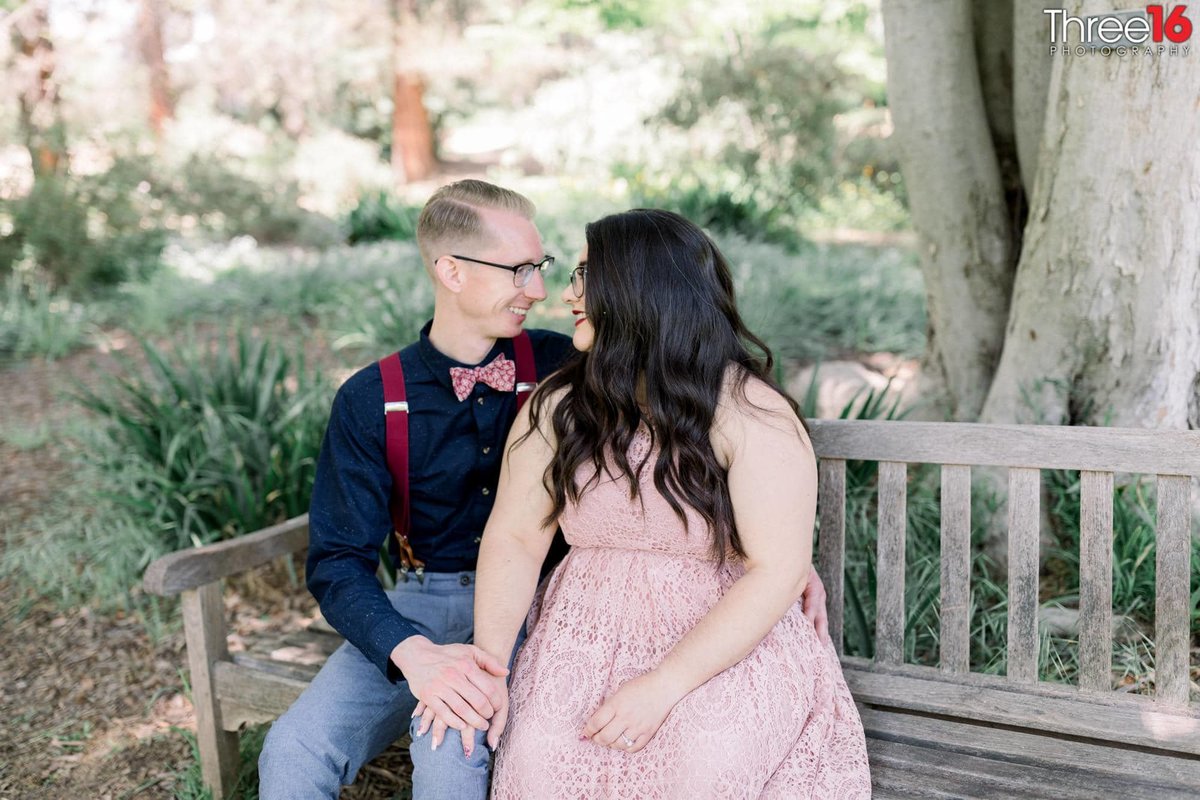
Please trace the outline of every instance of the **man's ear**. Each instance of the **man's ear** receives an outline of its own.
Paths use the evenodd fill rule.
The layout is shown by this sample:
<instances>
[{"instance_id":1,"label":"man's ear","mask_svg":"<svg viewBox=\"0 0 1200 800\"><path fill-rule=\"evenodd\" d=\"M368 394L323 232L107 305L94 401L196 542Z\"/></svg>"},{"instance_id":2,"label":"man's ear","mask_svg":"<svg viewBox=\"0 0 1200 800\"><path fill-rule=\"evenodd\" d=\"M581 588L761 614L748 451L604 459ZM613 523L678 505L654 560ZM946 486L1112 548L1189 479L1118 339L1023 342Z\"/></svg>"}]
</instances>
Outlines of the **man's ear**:
<instances>
[{"instance_id":1,"label":"man's ear","mask_svg":"<svg viewBox=\"0 0 1200 800\"><path fill-rule=\"evenodd\" d=\"M438 258L433 265L435 278L447 289L456 294L462 291L466 280L465 266L456 259L447 254Z\"/></svg>"}]
</instances>

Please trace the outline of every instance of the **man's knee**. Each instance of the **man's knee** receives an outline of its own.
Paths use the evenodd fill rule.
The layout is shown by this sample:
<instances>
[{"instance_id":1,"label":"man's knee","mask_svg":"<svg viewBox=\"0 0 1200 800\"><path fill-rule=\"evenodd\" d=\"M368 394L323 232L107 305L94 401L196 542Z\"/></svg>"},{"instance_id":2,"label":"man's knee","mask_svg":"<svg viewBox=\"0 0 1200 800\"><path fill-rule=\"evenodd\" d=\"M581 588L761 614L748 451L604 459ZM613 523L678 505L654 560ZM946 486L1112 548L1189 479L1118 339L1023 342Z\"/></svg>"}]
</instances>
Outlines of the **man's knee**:
<instances>
[{"instance_id":1,"label":"man's knee","mask_svg":"<svg viewBox=\"0 0 1200 800\"><path fill-rule=\"evenodd\" d=\"M337 787L345 782L347 759L328 740L320 726L308 724L297 716L286 713L273 723L264 740L262 750L258 761L260 780L264 788L264 796L286 796L286 794L270 794L268 788L298 790L300 786L311 788L320 787L321 792L336 793Z\"/></svg>"},{"instance_id":2,"label":"man's knee","mask_svg":"<svg viewBox=\"0 0 1200 800\"><path fill-rule=\"evenodd\" d=\"M483 800L486 796L491 754L486 744L486 732L475 731L475 742L470 756L464 755L461 737L457 730L450 729L435 751L432 745L433 735L428 732L421 736L417 735L418 718L411 727L412 741L410 751L414 767L414 799L421 800L437 798L461 798L465 800Z\"/></svg>"}]
</instances>

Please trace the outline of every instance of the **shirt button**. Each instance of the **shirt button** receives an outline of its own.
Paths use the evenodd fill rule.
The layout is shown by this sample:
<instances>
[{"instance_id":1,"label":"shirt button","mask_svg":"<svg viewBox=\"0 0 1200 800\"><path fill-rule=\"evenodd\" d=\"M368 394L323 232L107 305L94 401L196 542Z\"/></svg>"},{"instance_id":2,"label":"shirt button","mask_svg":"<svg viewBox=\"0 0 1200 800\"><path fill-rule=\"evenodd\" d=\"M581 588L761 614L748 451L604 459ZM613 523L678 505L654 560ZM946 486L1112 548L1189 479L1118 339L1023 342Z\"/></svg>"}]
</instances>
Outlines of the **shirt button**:
<instances>
[{"instance_id":1,"label":"shirt button","mask_svg":"<svg viewBox=\"0 0 1200 800\"><path fill-rule=\"evenodd\" d=\"M474 542L477 544L481 543L481 538L482 537L478 536L474 538Z\"/></svg>"},{"instance_id":2,"label":"shirt button","mask_svg":"<svg viewBox=\"0 0 1200 800\"><path fill-rule=\"evenodd\" d=\"M477 399L477 403L481 405L485 404L484 403L484 399L482 396Z\"/></svg>"},{"instance_id":3,"label":"shirt button","mask_svg":"<svg viewBox=\"0 0 1200 800\"><path fill-rule=\"evenodd\" d=\"M486 487L482 489L482 494L486 496L491 494L490 493L490 489Z\"/></svg>"},{"instance_id":4,"label":"shirt button","mask_svg":"<svg viewBox=\"0 0 1200 800\"><path fill-rule=\"evenodd\" d=\"M471 577L466 574L460 575L460 583L462 586L466 586L470 585L471 581Z\"/></svg>"},{"instance_id":5,"label":"shirt button","mask_svg":"<svg viewBox=\"0 0 1200 800\"><path fill-rule=\"evenodd\" d=\"M490 446L486 446L482 448L482 452L485 456L486 455L490 453Z\"/></svg>"}]
</instances>

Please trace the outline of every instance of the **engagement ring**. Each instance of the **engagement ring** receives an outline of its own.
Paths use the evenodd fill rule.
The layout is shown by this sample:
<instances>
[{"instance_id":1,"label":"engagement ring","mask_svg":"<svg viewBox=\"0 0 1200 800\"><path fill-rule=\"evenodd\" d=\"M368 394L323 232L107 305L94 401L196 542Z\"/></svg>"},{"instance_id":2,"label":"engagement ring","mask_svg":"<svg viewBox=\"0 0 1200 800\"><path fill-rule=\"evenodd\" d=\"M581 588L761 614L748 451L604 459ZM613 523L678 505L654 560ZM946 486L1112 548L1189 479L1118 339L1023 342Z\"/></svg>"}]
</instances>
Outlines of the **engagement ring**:
<instances>
[{"instance_id":1,"label":"engagement ring","mask_svg":"<svg viewBox=\"0 0 1200 800\"><path fill-rule=\"evenodd\" d=\"M631 739L626 735L622 735L621 738L622 742L627 746L625 747L631 748L635 745L635 741Z\"/></svg>"}]
</instances>

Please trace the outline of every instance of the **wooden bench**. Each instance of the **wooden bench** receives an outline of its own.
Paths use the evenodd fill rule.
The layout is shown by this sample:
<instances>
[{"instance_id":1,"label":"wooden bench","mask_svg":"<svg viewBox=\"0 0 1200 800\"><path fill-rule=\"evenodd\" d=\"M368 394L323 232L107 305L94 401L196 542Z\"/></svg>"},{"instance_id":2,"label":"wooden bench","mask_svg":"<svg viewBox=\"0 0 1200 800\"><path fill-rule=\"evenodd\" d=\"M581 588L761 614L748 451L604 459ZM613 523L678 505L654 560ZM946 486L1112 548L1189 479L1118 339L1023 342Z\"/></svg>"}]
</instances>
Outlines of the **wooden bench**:
<instances>
[{"instance_id":1,"label":"wooden bench","mask_svg":"<svg viewBox=\"0 0 1200 800\"><path fill-rule=\"evenodd\" d=\"M844 673L863 716L876 798L1200 798L1200 709L1189 701L1191 509L1191 476L1200 475L1200 433L1107 429L830 420L814 424L813 439L820 461L818 569L828 588L831 635L840 646L843 628L847 461L878 461L875 654L872 660L842 656ZM1114 472L1157 476L1155 668L1155 697L1114 692L1112 684L1112 565ZM1038 681L1039 627L1040 473L1044 469L1081 470L1079 687ZM969 664L972 467L1008 467L1008 566L1007 673L1004 677L972 673ZM904 664L908 464L940 464L940 666Z\"/></svg>"},{"instance_id":2,"label":"wooden bench","mask_svg":"<svg viewBox=\"0 0 1200 800\"><path fill-rule=\"evenodd\" d=\"M1190 477L1200 475L1200 433L939 423L814 421L813 439L820 461L818 568L828 588L831 631L840 648L843 627L846 461L878 461L877 615L874 659L843 656L844 672L864 718L876 798L1200 798L1200 707L1189 702L1191 505ZM305 548L308 519L301 517L239 539L168 555L151 565L144 578L148 592L165 596L181 594L203 775L216 800L229 796L237 770L237 731L244 725L272 720L299 695L337 640L315 629L283 641L312 655L307 665L296 665L293 650L271 646L229 656L221 580ZM1157 586L1154 698L1112 690L1112 505L1114 473L1157 475ZM1080 685L1076 687L1038 681L1039 470L1082 469ZM968 662L972 466L1008 468L1009 574L1007 676L971 673ZM941 558L940 667L903 664L907 464L941 465Z\"/></svg>"}]
</instances>

